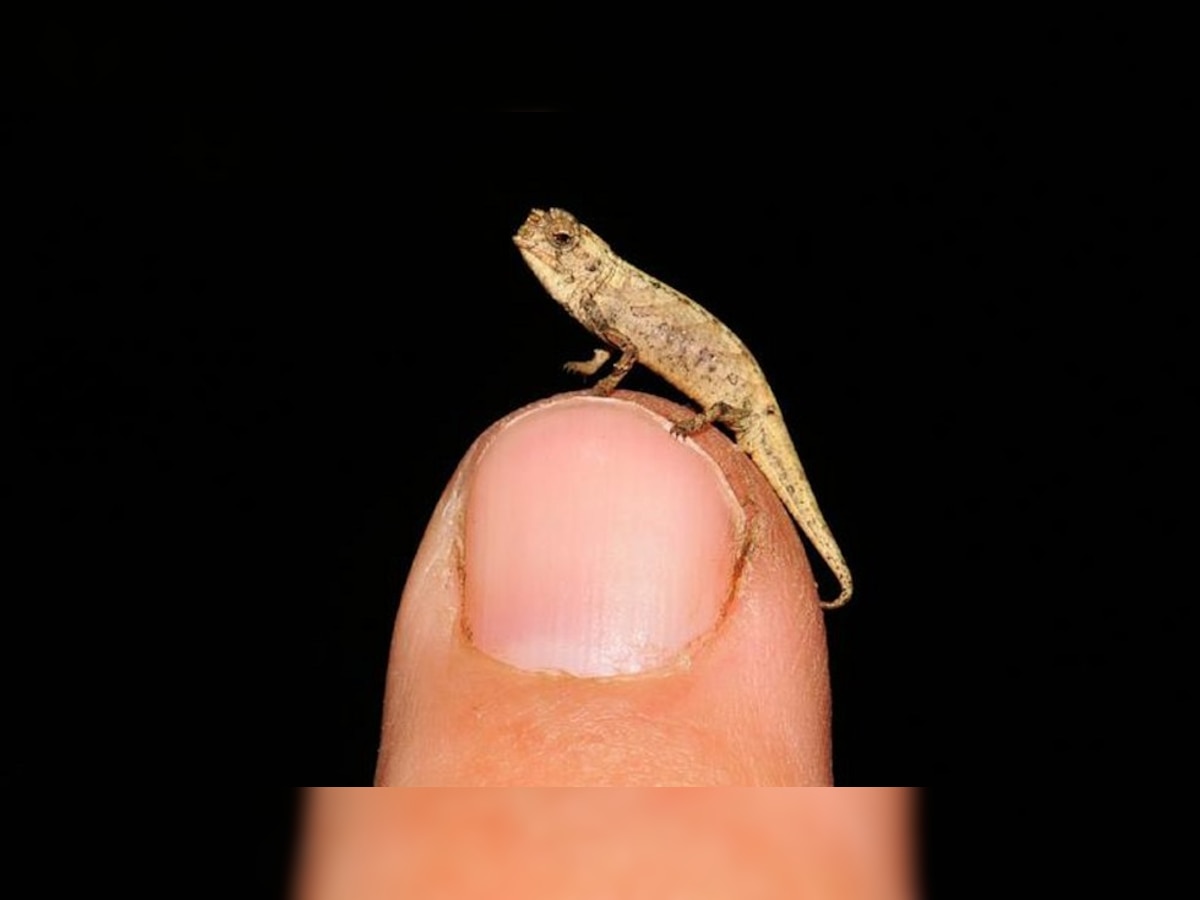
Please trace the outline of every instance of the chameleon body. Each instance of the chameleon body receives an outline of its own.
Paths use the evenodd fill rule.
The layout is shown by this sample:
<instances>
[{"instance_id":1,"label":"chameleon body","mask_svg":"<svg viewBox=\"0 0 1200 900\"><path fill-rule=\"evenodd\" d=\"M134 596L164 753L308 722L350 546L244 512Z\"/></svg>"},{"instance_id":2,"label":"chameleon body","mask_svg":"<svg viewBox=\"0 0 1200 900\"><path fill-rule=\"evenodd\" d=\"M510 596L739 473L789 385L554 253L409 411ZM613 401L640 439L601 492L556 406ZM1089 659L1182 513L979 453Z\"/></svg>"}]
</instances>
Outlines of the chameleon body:
<instances>
[{"instance_id":1,"label":"chameleon body","mask_svg":"<svg viewBox=\"0 0 1200 900\"><path fill-rule=\"evenodd\" d=\"M736 436L739 447L755 462L800 528L836 576L841 588L836 598L820 605L827 610L845 605L852 593L851 573L818 506L771 389L759 365L738 336L693 300L619 258L597 235L564 210L532 211L513 239L529 267L552 297L596 336L621 352L611 372L594 386L595 393L610 394L635 363L642 363L699 404L703 412L675 425L676 434L689 434L716 420L726 424ZM598 350L591 362L567 364L567 369L591 376L610 358L608 351Z\"/></svg>"}]
</instances>

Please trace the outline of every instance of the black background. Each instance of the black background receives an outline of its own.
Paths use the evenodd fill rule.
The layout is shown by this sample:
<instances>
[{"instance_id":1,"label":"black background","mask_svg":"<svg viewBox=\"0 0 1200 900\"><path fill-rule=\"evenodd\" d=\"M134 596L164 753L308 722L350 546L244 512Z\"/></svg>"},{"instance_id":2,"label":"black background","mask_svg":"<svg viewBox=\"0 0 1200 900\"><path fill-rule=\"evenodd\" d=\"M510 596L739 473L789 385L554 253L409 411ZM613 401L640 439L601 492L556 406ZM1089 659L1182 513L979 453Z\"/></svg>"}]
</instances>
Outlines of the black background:
<instances>
[{"instance_id":1,"label":"black background","mask_svg":"<svg viewBox=\"0 0 1200 900\"><path fill-rule=\"evenodd\" d=\"M857 577L854 603L829 615L837 780L845 784L925 784L965 778L1102 777L1161 709L1188 708L1193 690L1178 678L1153 678L1163 640L1181 632L1185 599L1167 569L1183 536L1175 465L1186 461L1179 437L1195 400L1184 384L1193 304L1162 274L1179 252L1173 209L1181 188L1161 128L1173 118L1148 97L1068 79L1039 94L1003 83L913 101L896 91L831 111L796 102L731 113L726 105L676 119L669 108L633 113L598 92L573 119L532 113L425 117L349 75L331 79L241 50L142 55L113 35L58 24L44 30L26 74L46 101L16 109L4 124L10 240L3 338L17 451L8 469L20 527L13 558L31 572L6 628L23 727L11 750L37 757L63 725L115 767L281 784L367 783L372 775L390 630L409 562L444 484L475 436L514 407L579 385L558 366L588 355L594 341L541 291L509 240L533 205L574 211L630 261L702 302L744 338L771 380L825 511ZM650 374L635 372L626 386L675 396ZM167 86L131 104L125 92L158 78Z\"/></svg>"}]
</instances>

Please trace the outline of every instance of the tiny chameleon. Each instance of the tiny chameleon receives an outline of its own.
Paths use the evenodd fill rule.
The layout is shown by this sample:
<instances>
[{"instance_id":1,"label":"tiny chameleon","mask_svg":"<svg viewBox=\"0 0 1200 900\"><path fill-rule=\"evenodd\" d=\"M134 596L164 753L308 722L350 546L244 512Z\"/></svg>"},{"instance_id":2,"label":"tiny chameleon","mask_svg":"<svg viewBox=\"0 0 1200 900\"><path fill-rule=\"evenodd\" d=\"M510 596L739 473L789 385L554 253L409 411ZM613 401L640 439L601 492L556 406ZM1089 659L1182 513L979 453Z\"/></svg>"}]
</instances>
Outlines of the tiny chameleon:
<instances>
[{"instance_id":1,"label":"tiny chameleon","mask_svg":"<svg viewBox=\"0 0 1200 900\"><path fill-rule=\"evenodd\" d=\"M675 424L673 434L688 435L716 421L725 424L736 437L738 446L754 461L798 525L838 579L840 590L835 600L819 602L827 610L846 605L854 589L849 569L821 512L767 380L752 354L731 330L693 300L619 258L602 239L563 209L533 210L513 239L527 264L550 295L591 332L621 353L609 374L594 384L593 393L608 396L638 361L693 399L704 411ZM612 355L606 349L597 349L591 361L567 363L566 370L589 376L596 374Z\"/></svg>"}]
</instances>

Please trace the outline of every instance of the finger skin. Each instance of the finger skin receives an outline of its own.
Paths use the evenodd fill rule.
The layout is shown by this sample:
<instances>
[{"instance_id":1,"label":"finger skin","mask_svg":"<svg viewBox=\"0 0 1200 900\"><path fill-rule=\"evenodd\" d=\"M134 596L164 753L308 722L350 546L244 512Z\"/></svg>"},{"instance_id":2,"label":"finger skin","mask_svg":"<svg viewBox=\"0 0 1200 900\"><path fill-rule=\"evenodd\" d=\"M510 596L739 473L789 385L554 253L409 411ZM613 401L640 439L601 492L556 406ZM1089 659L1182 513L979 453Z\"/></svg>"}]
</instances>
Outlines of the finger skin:
<instances>
[{"instance_id":1,"label":"finger skin","mask_svg":"<svg viewBox=\"0 0 1200 900\"><path fill-rule=\"evenodd\" d=\"M587 678L518 669L474 647L464 612L463 531L464 509L482 450L527 410L498 423L481 437L447 486L414 562L398 614L389 667L383 729L376 779L380 785L506 786L545 785L715 785L786 786L831 784L830 706L825 635L810 568L796 530L777 498L753 464L716 428L705 429L691 438L718 464L744 516L744 541L729 550L737 559L728 600L710 631L694 641L678 659L652 672L611 678ZM621 391L615 395L629 416L665 416L661 440L670 441L669 424L686 418L691 411L658 398ZM588 405L605 402L569 394L535 404L535 411L560 407L579 419L580 440L589 440L589 417L605 415L604 436L615 442L610 410ZM554 466L554 459L538 459L538 465Z\"/></svg>"},{"instance_id":2,"label":"finger skin","mask_svg":"<svg viewBox=\"0 0 1200 900\"><path fill-rule=\"evenodd\" d=\"M474 898L479 897L577 898L648 897L658 898L780 900L809 897L825 900L909 900L915 896L912 851L911 793L902 789L657 789L569 790L320 790L310 794L295 880L297 900L380 900L398 897Z\"/></svg>"}]
</instances>

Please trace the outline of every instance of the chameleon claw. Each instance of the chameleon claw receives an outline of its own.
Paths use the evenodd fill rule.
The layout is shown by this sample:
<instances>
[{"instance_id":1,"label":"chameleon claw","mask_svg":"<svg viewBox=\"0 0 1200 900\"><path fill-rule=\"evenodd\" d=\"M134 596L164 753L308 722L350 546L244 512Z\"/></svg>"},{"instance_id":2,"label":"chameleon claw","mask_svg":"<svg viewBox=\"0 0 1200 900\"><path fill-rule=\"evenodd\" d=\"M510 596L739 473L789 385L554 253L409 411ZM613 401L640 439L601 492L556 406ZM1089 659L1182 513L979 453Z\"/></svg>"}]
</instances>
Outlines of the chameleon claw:
<instances>
[{"instance_id":1,"label":"chameleon claw","mask_svg":"<svg viewBox=\"0 0 1200 900\"><path fill-rule=\"evenodd\" d=\"M591 360L585 361L569 361L562 366L565 371L587 377L594 375L611 357L609 351L602 349L596 349Z\"/></svg>"}]
</instances>

